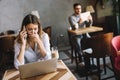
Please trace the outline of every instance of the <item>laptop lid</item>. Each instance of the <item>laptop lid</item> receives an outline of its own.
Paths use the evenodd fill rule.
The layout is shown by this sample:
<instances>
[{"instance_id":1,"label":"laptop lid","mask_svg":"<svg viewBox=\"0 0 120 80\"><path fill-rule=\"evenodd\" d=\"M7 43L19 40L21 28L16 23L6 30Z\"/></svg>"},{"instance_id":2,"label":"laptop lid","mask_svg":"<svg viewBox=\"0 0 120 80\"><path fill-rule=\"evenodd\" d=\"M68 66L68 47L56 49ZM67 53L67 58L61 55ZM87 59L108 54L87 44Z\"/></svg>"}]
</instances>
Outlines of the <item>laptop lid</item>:
<instances>
[{"instance_id":1,"label":"laptop lid","mask_svg":"<svg viewBox=\"0 0 120 80\"><path fill-rule=\"evenodd\" d=\"M53 58L49 60L35 62L31 63L29 63L22 65L19 66L20 76L20 78L26 78L36 76L38 75L47 73L52 72L57 70L57 58Z\"/></svg>"}]
</instances>

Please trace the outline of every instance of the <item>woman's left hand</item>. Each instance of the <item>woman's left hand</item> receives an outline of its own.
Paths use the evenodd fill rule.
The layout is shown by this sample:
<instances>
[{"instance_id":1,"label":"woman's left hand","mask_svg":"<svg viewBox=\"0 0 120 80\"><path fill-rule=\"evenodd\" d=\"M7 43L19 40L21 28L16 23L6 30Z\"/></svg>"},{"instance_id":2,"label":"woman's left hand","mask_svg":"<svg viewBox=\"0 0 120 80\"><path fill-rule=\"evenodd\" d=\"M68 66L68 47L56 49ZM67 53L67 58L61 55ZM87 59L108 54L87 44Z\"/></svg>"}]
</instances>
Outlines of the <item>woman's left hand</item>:
<instances>
[{"instance_id":1,"label":"woman's left hand","mask_svg":"<svg viewBox=\"0 0 120 80\"><path fill-rule=\"evenodd\" d=\"M31 40L38 43L39 42L41 42L40 35L39 37L38 33L35 33L29 36L33 39Z\"/></svg>"}]
</instances>

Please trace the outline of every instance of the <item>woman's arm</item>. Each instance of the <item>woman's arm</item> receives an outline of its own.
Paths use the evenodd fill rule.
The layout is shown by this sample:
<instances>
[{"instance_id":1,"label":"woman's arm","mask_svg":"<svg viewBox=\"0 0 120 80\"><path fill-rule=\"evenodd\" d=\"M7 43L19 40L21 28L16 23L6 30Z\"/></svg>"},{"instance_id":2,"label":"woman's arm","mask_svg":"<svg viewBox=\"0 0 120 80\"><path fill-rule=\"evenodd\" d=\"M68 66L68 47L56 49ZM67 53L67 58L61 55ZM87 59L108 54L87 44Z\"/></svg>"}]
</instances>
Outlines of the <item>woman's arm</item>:
<instances>
[{"instance_id":1,"label":"woman's arm","mask_svg":"<svg viewBox=\"0 0 120 80\"><path fill-rule=\"evenodd\" d=\"M41 57L44 57L42 58L46 57L48 52L50 52L50 47L49 38L47 34L45 33L42 34L42 37L41 37L36 33L37 34L33 34L32 37L33 37L33 41L37 43L38 45L38 47Z\"/></svg>"},{"instance_id":2,"label":"woman's arm","mask_svg":"<svg viewBox=\"0 0 120 80\"><path fill-rule=\"evenodd\" d=\"M15 42L14 49L15 54L14 57L14 65L17 70L18 68L18 66L24 64L25 60L24 62L24 58L21 58L21 60L18 59L18 56L20 56L20 49L21 45L19 43Z\"/></svg>"},{"instance_id":3,"label":"woman's arm","mask_svg":"<svg viewBox=\"0 0 120 80\"><path fill-rule=\"evenodd\" d=\"M27 33L26 30L22 30L24 31L21 31L19 35L22 42L20 46L19 56L18 54L17 58L18 59L20 63L24 61L24 56L26 44Z\"/></svg>"},{"instance_id":4,"label":"woman's arm","mask_svg":"<svg viewBox=\"0 0 120 80\"><path fill-rule=\"evenodd\" d=\"M24 64L24 56L26 45L26 41L27 35L25 30L24 30L20 32L19 37L21 41L21 43L18 43L16 39L15 46L14 45L15 52L14 63L16 68L18 68L18 65Z\"/></svg>"},{"instance_id":5,"label":"woman's arm","mask_svg":"<svg viewBox=\"0 0 120 80\"><path fill-rule=\"evenodd\" d=\"M51 55L50 44L48 34L44 33L43 34L41 40L43 45L42 45L45 51L45 55L46 54L44 57L44 59L51 59L52 56ZM40 52L41 54L41 51Z\"/></svg>"},{"instance_id":6,"label":"woman's arm","mask_svg":"<svg viewBox=\"0 0 120 80\"><path fill-rule=\"evenodd\" d=\"M45 57L46 56L46 52L45 48L41 39L37 42L38 44L38 48L42 57Z\"/></svg>"},{"instance_id":7,"label":"woman's arm","mask_svg":"<svg viewBox=\"0 0 120 80\"><path fill-rule=\"evenodd\" d=\"M48 34L44 33L43 36L42 41L46 51L46 57L45 55L44 59L51 59L52 57L50 47L50 43L49 39Z\"/></svg>"}]
</instances>

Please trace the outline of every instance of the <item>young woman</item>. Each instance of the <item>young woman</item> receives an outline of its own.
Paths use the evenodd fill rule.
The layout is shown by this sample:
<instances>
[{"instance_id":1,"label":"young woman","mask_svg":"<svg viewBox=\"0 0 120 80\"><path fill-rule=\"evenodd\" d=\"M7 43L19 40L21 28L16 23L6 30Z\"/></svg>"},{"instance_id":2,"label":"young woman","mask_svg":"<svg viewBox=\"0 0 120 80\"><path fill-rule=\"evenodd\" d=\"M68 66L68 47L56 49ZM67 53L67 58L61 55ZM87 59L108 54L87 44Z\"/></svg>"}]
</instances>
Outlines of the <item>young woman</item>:
<instances>
[{"instance_id":1,"label":"young woman","mask_svg":"<svg viewBox=\"0 0 120 80\"><path fill-rule=\"evenodd\" d=\"M44 60L51 59L51 55L50 46L49 39L48 35L44 32L42 31L42 27L39 20L35 15L29 14L23 19L21 30L16 40L15 41L14 50L15 48L14 64L15 68L18 69L18 66L21 65L28 63L37 61L42 60Z\"/></svg>"}]
</instances>

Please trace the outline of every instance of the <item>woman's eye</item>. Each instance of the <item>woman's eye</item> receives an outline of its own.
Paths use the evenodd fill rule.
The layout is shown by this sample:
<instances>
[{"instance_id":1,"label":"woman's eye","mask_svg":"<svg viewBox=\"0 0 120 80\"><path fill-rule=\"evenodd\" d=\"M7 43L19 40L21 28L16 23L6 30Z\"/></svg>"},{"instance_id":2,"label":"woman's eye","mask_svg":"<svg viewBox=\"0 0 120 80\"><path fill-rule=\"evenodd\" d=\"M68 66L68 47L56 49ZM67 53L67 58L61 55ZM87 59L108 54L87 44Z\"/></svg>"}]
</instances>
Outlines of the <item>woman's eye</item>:
<instances>
[{"instance_id":1,"label":"woman's eye","mask_svg":"<svg viewBox=\"0 0 120 80\"><path fill-rule=\"evenodd\" d=\"M37 30L37 28L33 29L36 30Z\"/></svg>"}]
</instances>

